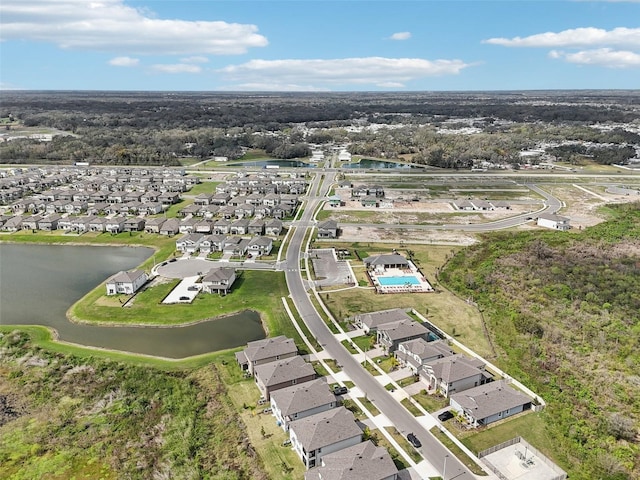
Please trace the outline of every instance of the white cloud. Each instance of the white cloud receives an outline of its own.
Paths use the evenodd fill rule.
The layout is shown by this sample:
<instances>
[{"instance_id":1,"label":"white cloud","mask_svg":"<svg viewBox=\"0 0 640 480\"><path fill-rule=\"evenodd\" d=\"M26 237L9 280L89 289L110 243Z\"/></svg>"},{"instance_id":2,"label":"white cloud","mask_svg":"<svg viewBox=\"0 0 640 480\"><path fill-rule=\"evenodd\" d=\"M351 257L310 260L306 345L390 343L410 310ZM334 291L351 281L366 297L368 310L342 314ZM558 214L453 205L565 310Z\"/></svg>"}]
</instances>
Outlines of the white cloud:
<instances>
[{"instance_id":1,"label":"white cloud","mask_svg":"<svg viewBox=\"0 0 640 480\"><path fill-rule=\"evenodd\" d=\"M121 57L116 57L109 60L109 64L113 66L126 67L131 67L139 65L139 59L125 56Z\"/></svg>"},{"instance_id":2,"label":"white cloud","mask_svg":"<svg viewBox=\"0 0 640 480\"><path fill-rule=\"evenodd\" d=\"M589 50L569 53L561 51L553 50L549 53L550 57L556 59L562 59L570 63L585 65L590 65L601 66L611 68L627 68L640 67L640 54L630 51L615 50L608 48L603 48L599 49Z\"/></svg>"},{"instance_id":3,"label":"white cloud","mask_svg":"<svg viewBox=\"0 0 640 480\"><path fill-rule=\"evenodd\" d=\"M392 34L390 37L391 40L407 40L411 38L411 33L409 32L399 32Z\"/></svg>"},{"instance_id":4,"label":"white cloud","mask_svg":"<svg viewBox=\"0 0 640 480\"><path fill-rule=\"evenodd\" d=\"M53 43L63 48L113 52L124 51L135 54L172 55L211 54L219 55L242 54L251 48L267 46L268 40L258 33L256 25L232 23L221 21L195 21L159 19L145 9L138 9L125 5L123 0L104 0L92 2L85 0L3 0L0 4L0 14L2 21L1 40L21 39Z\"/></svg>"},{"instance_id":5,"label":"white cloud","mask_svg":"<svg viewBox=\"0 0 640 480\"><path fill-rule=\"evenodd\" d=\"M244 64L227 66L219 70L226 78L239 84L264 83L267 78L269 83L284 85L297 85L320 84L324 87L328 85L377 85L392 84L399 87L410 81L424 77L454 75L458 74L469 65L460 60L438 60L432 61L414 58L398 58L366 57L362 58L298 60L289 59L281 60L252 60Z\"/></svg>"},{"instance_id":6,"label":"white cloud","mask_svg":"<svg viewBox=\"0 0 640 480\"><path fill-rule=\"evenodd\" d=\"M482 41L485 43L510 47L569 47L602 46L606 45L615 46L621 46L640 47L640 28L633 28L619 27L609 31L602 29L590 27L565 30L557 33L549 32L524 37L504 38L492 38Z\"/></svg>"},{"instance_id":7,"label":"white cloud","mask_svg":"<svg viewBox=\"0 0 640 480\"><path fill-rule=\"evenodd\" d=\"M151 66L152 70L162 73L176 74L183 73L200 73L203 69L198 65L180 63L178 64L156 64Z\"/></svg>"},{"instance_id":8,"label":"white cloud","mask_svg":"<svg viewBox=\"0 0 640 480\"><path fill-rule=\"evenodd\" d=\"M206 57L202 56L192 56L188 57L185 57L180 59L181 64L182 63L208 63L209 61L210 60Z\"/></svg>"}]
</instances>

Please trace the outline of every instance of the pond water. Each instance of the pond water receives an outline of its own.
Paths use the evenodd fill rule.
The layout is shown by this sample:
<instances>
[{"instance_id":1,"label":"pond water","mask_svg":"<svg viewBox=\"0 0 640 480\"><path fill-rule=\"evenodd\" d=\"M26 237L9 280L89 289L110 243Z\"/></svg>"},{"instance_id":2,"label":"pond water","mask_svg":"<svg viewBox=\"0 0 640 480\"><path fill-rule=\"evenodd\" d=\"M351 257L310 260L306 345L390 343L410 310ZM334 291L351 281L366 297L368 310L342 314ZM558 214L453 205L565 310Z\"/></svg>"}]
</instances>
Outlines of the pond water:
<instances>
[{"instance_id":1,"label":"pond water","mask_svg":"<svg viewBox=\"0 0 640 480\"><path fill-rule=\"evenodd\" d=\"M66 313L70 306L114 273L134 268L152 255L153 249L134 247L112 247L0 244L0 324L16 324L45 325L57 330L61 340L79 344L172 358L180 358L243 345L249 341L265 338L258 313L249 311L188 326L164 328L150 327L105 327L75 324L67 320Z\"/></svg>"},{"instance_id":2,"label":"pond water","mask_svg":"<svg viewBox=\"0 0 640 480\"><path fill-rule=\"evenodd\" d=\"M266 168L269 166L275 167L290 168L315 168L316 166L312 164L303 162L298 160L283 160L266 159L262 160L246 161L242 162L232 163L225 164L225 166L246 167L261 167Z\"/></svg>"},{"instance_id":3,"label":"pond water","mask_svg":"<svg viewBox=\"0 0 640 480\"><path fill-rule=\"evenodd\" d=\"M418 167L401 163L395 162L390 162L375 160L366 159L362 159L356 163L349 163L343 164L341 168L354 169L420 169L423 167Z\"/></svg>"}]
</instances>

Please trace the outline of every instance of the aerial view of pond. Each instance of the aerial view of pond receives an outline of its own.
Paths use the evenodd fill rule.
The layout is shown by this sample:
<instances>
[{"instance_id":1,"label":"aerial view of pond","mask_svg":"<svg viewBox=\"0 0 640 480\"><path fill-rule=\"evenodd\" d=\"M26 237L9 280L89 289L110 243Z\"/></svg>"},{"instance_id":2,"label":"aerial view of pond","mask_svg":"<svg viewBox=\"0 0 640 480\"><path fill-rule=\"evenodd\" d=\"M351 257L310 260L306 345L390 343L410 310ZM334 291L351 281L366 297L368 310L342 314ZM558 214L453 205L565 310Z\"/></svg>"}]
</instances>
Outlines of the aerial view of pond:
<instances>
[{"instance_id":1,"label":"aerial view of pond","mask_svg":"<svg viewBox=\"0 0 640 480\"><path fill-rule=\"evenodd\" d=\"M356 163L347 163L343 164L341 168L354 169L420 169L423 167L418 167L401 163L395 162L389 162L376 160L366 159L362 159Z\"/></svg>"},{"instance_id":2,"label":"aerial view of pond","mask_svg":"<svg viewBox=\"0 0 640 480\"><path fill-rule=\"evenodd\" d=\"M266 159L262 160L257 160L247 161L232 163L225 164L225 166L246 167L261 167L265 168L270 167L295 168L299 167L302 168L315 168L315 165L307 163L297 160L283 160Z\"/></svg>"},{"instance_id":3,"label":"aerial view of pond","mask_svg":"<svg viewBox=\"0 0 640 480\"><path fill-rule=\"evenodd\" d=\"M250 341L264 338L265 334L258 314L254 312L245 312L188 326L165 328L143 327L105 327L76 324L67 320L66 312L72 304L116 272L134 268L148 258L153 252L150 248L0 244L0 324L17 324L44 325L56 329L61 340L79 344L171 358L180 358L243 345Z\"/></svg>"}]
</instances>

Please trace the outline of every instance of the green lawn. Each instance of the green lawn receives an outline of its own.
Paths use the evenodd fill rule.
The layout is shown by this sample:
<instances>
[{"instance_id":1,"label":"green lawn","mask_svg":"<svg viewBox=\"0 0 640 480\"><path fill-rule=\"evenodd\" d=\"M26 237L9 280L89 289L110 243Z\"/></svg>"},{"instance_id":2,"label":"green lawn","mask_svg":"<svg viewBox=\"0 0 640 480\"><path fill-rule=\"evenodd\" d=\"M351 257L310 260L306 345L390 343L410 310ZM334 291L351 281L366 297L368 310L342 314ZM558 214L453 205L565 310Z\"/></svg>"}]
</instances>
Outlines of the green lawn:
<instances>
[{"instance_id":1,"label":"green lawn","mask_svg":"<svg viewBox=\"0 0 640 480\"><path fill-rule=\"evenodd\" d=\"M470 470L477 475L485 476L488 474L479 466L462 450L458 446L436 427L434 427L429 431L446 447Z\"/></svg>"},{"instance_id":2,"label":"green lawn","mask_svg":"<svg viewBox=\"0 0 640 480\"><path fill-rule=\"evenodd\" d=\"M395 427L385 427L386 429L398 443L407 454L417 463L422 460L422 456Z\"/></svg>"},{"instance_id":3,"label":"green lawn","mask_svg":"<svg viewBox=\"0 0 640 480\"><path fill-rule=\"evenodd\" d=\"M448 399L439 394L427 394L425 390L422 391L412 397L427 411L432 413L448 405Z\"/></svg>"},{"instance_id":4,"label":"green lawn","mask_svg":"<svg viewBox=\"0 0 640 480\"><path fill-rule=\"evenodd\" d=\"M380 412L371 401L371 400L366 397L358 397L358 399L373 416L380 414Z\"/></svg>"},{"instance_id":5,"label":"green lawn","mask_svg":"<svg viewBox=\"0 0 640 480\"><path fill-rule=\"evenodd\" d=\"M404 407L413 415L417 417L423 415L423 413L408 399L410 398L404 398L401 402Z\"/></svg>"},{"instance_id":6,"label":"green lawn","mask_svg":"<svg viewBox=\"0 0 640 480\"><path fill-rule=\"evenodd\" d=\"M217 295L199 294L192 304L183 304L165 305L160 303L177 281L150 288L138 294L131 307L110 306L104 291L104 286L100 285L88 294L70 309L70 316L74 319L92 323L111 324L178 325L234 313L245 310L254 310L259 312L266 330L272 336L283 334L295 339L300 348L305 347L284 309L281 298L288 295L284 272L243 271L231 293L223 297Z\"/></svg>"}]
</instances>

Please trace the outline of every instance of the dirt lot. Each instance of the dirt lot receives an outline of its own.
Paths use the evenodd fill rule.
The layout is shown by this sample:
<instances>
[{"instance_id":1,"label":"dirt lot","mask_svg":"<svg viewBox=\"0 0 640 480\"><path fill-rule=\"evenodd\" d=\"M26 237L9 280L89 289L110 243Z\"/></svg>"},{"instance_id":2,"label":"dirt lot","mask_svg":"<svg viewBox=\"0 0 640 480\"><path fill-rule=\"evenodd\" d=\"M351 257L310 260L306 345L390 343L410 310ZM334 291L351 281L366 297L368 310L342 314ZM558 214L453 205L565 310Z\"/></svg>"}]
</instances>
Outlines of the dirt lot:
<instances>
[{"instance_id":1,"label":"dirt lot","mask_svg":"<svg viewBox=\"0 0 640 480\"><path fill-rule=\"evenodd\" d=\"M421 224L452 224L483 223L537 210L541 205L530 199L526 199L525 204L513 204L510 210L498 209L491 211L478 211L462 212L454 210L451 203L445 201L419 202L397 201L385 208L362 207L359 201L347 201L342 207L332 207L325 205L324 209L331 212L331 218L341 223ZM573 228L579 230L602 222L606 219L597 211L600 206L607 204L630 202L640 200L634 196L608 193L604 186L590 185L560 184L556 185L542 185L544 189L564 202L565 205L558 214L569 217ZM468 245L477 242L476 236L471 233L441 230L395 229L361 226L341 226L342 230L340 240L347 242L388 242L403 241L407 243ZM517 228L519 229L532 229L539 228L530 223Z\"/></svg>"}]
</instances>

